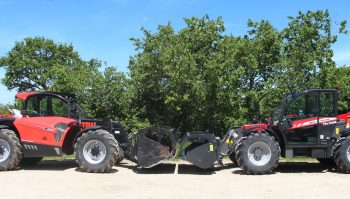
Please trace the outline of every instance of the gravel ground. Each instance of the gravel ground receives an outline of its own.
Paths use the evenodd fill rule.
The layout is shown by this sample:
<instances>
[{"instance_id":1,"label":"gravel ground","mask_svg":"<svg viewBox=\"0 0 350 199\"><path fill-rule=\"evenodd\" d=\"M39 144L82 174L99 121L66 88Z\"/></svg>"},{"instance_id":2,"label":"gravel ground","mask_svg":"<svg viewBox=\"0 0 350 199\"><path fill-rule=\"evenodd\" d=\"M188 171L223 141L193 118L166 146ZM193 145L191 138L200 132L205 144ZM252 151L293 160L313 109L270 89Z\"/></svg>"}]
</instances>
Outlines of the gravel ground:
<instances>
[{"instance_id":1,"label":"gravel ground","mask_svg":"<svg viewBox=\"0 0 350 199\"><path fill-rule=\"evenodd\" d=\"M15 171L0 172L1 185L0 198L4 199L31 198L35 199L42 198L92 198L96 199L105 198L121 199L128 198L142 199L146 198L177 199L194 198L198 199L207 198L257 198L261 199L268 198L285 199L294 198L350 198L349 194L345 194L350 180L350 175L340 173L336 170L318 163L294 162L290 163L282 162L274 174L259 176L246 175L238 168L229 163L221 169L209 170L202 170L181 161L166 163L151 169L138 169L133 162L123 161L121 165L114 167L110 174L92 174L79 172L76 168L77 166L74 160L60 161L48 160L34 166L21 168Z\"/></svg>"}]
</instances>

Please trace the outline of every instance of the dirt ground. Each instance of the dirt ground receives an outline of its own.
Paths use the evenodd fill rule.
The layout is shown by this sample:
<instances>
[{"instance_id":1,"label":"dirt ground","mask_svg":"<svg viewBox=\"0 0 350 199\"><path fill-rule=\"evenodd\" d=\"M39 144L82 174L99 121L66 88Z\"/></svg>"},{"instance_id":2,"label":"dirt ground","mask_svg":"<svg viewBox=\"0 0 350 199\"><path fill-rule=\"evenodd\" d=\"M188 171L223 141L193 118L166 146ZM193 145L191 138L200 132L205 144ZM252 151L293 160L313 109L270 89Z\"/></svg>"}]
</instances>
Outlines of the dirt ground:
<instances>
[{"instance_id":1,"label":"dirt ground","mask_svg":"<svg viewBox=\"0 0 350 199\"><path fill-rule=\"evenodd\" d=\"M96 199L105 198L121 199L130 198L144 199L151 198L171 199L176 198L199 198L257 198L261 199L268 198L285 199L294 198L350 198L347 192L350 180L350 175L342 174L331 168L317 163L281 163L274 174L258 176L245 175L240 169L228 164L223 168L210 171L202 170L183 162L166 163L151 169L139 169L132 163L124 160L121 165L114 167L111 173L105 174L92 174L79 172L76 168L77 166L74 160L60 161L43 161L38 165L20 168L19 170L0 173L0 199L51 198L92 198Z\"/></svg>"}]
</instances>

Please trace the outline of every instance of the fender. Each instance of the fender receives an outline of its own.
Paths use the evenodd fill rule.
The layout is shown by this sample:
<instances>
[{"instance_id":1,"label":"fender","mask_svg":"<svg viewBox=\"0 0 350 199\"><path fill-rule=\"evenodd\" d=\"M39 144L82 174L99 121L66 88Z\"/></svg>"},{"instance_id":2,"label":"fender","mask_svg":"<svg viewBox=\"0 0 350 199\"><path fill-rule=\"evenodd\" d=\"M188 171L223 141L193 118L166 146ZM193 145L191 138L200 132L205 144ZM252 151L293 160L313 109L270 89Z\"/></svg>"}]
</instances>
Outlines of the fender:
<instances>
[{"instance_id":1,"label":"fender","mask_svg":"<svg viewBox=\"0 0 350 199\"><path fill-rule=\"evenodd\" d=\"M9 126L4 125L0 125L0 129L9 129Z\"/></svg>"},{"instance_id":2,"label":"fender","mask_svg":"<svg viewBox=\"0 0 350 199\"><path fill-rule=\"evenodd\" d=\"M257 126L255 127L249 128L245 130L243 130L243 127L237 127L239 128L235 127L230 129L235 129L236 136L235 134L234 139L235 143L239 142L237 141L239 140L243 137L247 135L251 132L256 129L261 129L261 127Z\"/></svg>"},{"instance_id":3,"label":"fender","mask_svg":"<svg viewBox=\"0 0 350 199\"><path fill-rule=\"evenodd\" d=\"M82 134L87 132L91 130L96 130L103 129L103 127L101 126L97 126L98 125L94 126L91 126L82 130L78 133L74 139L74 144L77 140Z\"/></svg>"},{"instance_id":4,"label":"fender","mask_svg":"<svg viewBox=\"0 0 350 199\"><path fill-rule=\"evenodd\" d=\"M350 135L350 128L346 128L340 131L341 138L342 137L346 137Z\"/></svg>"}]
</instances>

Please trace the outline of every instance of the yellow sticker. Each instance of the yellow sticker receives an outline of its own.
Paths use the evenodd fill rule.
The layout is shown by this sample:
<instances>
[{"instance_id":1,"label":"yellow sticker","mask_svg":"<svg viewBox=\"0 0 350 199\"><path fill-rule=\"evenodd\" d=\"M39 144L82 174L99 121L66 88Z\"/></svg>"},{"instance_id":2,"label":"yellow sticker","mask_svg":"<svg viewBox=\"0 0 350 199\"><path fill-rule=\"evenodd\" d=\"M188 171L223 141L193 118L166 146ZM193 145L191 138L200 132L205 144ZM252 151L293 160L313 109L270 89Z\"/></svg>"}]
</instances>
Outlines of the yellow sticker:
<instances>
[{"instance_id":1,"label":"yellow sticker","mask_svg":"<svg viewBox=\"0 0 350 199\"><path fill-rule=\"evenodd\" d=\"M339 128L336 128L336 133L338 136L339 132Z\"/></svg>"},{"instance_id":2,"label":"yellow sticker","mask_svg":"<svg viewBox=\"0 0 350 199\"><path fill-rule=\"evenodd\" d=\"M213 144L210 144L210 150L211 152L214 151L214 147Z\"/></svg>"}]
</instances>

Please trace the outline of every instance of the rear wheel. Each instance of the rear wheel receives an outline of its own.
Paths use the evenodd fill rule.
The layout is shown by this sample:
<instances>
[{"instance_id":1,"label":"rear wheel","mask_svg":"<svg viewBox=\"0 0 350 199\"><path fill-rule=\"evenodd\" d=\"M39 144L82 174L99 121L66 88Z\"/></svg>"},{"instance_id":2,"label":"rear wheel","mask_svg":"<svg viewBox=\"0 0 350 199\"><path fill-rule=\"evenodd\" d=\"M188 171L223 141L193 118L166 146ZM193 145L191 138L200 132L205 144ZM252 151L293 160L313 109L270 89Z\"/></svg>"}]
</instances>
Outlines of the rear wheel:
<instances>
[{"instance_id":1,"label":"rear wheel","mask_svg":"<svg viewBox=\"0 0 350 199\"><path fill-rule=\"evenodd\" d=\"M75 149L76 159L78 164L81 171L92 173L101 173L108 172L112 167L118 159L118 147L117 142L113 136L108 132L104 130L96 130L94 131L90 130L79 137L75 145Z\"/></svg>"},{"instance_id":2,"label":"rear wheel","mask_svg":"<svg viewBox=\"0 0 350 199\"><path fill-rule=\"evenodd\" d=\"M280 155L280 148L278 143L274 137L265 132L259 133L253 133L240 140L236 148L236 159L239 165L246 173L255 175L266 174L272 173L274 169L278 166L278 163Z\"/></svg>"},{"instance_id":3,"label":"rear wheel","mask_svg":"<svg viewBox=\"0 0 350 199\"><path fill-rule=\"evenodd\" d=\"M6 129L1 129L0 132L0 171L12 170L18 166L21 159L21 147L20 142L16 135L14 131Z\"/></svg>"},{"instance_id":4,"label":"rear wheel","mask_svg":"<svg viewBox=\"0 0 350 199\"><path fill-rule=\"evenodd\" d=\"M349 174L350 172L350 136L348 136L348 137L340 139L337 144L337 146L335 149L335 155L334 153L335 162L339 170L345 173Z\"/></svg>"},{"instance_id":5,"label":"rear wheel","mask_svg":"<svg viewBox=\"0 0 350 199\"><path fill-rule=\"evenodd\" d=\"M40 162L43 158L44 157L25 157L21 159L20 164L25 166L29 166L34 165Z\"/></svg>"}]
</instances>

